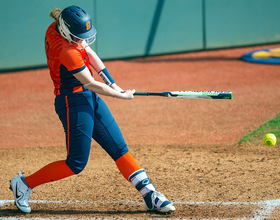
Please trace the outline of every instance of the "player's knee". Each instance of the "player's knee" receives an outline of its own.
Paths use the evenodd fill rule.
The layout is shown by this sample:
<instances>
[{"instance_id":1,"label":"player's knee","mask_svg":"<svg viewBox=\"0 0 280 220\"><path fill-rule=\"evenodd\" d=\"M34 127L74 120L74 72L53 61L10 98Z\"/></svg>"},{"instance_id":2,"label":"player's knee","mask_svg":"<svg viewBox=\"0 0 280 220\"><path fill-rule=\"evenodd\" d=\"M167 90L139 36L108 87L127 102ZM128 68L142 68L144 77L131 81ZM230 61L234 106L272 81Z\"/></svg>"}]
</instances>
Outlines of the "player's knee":
<instances>
[{"instance_id":1,"label":"player's knee","mask_svg":"<svg viewBox=\"0 0 280 220\"><path fill-rule=\"evenodd\" d=\"M87 164L88 160L79 160L75 159L67 158L66 162L70 169L76 174L78 174L83 171Z\"/></svg>"},{"instance_id":2,"label":"player's knee","mask_svg":"<svg viewBox=\"0 0 280 220\"><path fill-rule=\"evenodd\" d=\"M112 153L112 151L110 155L113 159L115 161L121 157L128 152L128 148L126 144L124 144L123 147L120 148Z\"/></svg>"}]
</instances>

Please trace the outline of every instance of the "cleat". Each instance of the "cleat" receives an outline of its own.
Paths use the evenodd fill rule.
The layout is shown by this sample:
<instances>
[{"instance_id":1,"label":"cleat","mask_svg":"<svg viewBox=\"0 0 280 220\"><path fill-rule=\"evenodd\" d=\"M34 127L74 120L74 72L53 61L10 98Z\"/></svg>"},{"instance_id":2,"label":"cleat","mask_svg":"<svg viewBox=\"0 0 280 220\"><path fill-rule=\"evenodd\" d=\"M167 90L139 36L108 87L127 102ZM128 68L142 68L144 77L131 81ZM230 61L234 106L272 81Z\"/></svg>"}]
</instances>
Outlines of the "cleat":
<instances>
[{"instance_id":1,"label":"cleat","mask_svg":"<svg viewBox=\"0 0 280 220\"><path fill-rule=\"evenodd\" d=\"M29 194L32 193L33 190L26 185L21 178L21 173L19 173L20 175L19 177L14 177L10 182L10 188L13 192L13 193L15 200L15 204L18 208L20 210L25 213L30 213L31 211L31 209L28 203L29 199Z\"/></svg>"},{"instance_id":2,"label":"cleat","mask_svg":"<svg viewBox=\"0 0 280 220\"><path fill-rule=\"evenodd\" d=\"M155 211L165 213L172 212L170 211L175 211L175 207L174 207L172 202L168 201L167 199L162 193L154 191L155 192L151 192L151 194L146 196L150 196L150 198L149 200L145 200L146 205L146 209L149 211ZM148 203L150 203L148 206L147 201L151 201Z\"/></svg>"}]
</instances>

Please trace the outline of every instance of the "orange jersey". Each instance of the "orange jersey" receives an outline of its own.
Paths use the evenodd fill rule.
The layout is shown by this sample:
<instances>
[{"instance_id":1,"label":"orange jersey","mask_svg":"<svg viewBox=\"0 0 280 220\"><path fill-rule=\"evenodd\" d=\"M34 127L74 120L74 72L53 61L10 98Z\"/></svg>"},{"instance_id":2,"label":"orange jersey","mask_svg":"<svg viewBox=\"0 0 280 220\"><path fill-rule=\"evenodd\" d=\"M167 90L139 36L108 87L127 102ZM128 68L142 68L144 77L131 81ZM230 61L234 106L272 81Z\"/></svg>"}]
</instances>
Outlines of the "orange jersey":
<instances>
[{"instance_id":1,"label":"orange jersey","mask_svg":"<svg viewBox=\"0 0 280 220\"><path fill-rule=\"evenodd\" d=\"M53 22L49 27L46 32L45 39L45 50L47 59L47 63L50 71L50 75L52 79L55 89L54 93L57 94L57 91L69 91L75 87L82 85L77 79L72 75L79 72L86 68L90 70L89 65L89 59L85 49L79 49L76 44L71 44L61 36L57 28L56 22Z\"/></svg>"}]
</instances>

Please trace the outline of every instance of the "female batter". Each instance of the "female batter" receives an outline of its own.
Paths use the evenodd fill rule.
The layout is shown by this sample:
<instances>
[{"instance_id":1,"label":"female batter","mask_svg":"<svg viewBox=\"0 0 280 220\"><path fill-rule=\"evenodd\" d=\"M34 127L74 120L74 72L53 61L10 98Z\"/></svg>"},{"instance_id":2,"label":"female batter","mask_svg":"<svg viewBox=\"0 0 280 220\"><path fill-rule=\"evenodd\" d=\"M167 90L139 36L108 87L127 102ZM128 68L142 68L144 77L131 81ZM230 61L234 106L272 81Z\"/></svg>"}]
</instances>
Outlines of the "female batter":
<instances>
[{"instance_id":1,"label":"female batter","mask_svg":"<svg viewBox=\"0 0 280 220\"><path fill-rule=\"evenodd\" d=\"M51 11L50 15L55 21L49 27L46 32L45 39L45 46L47 61L54 87L55 101L55 109L61 121L65 131L66 141L67 156L66 160L56 161L45 166L33 174L25 177L21 176L12 178L10 187L14 195L15 203L20 210L27 213L32 212L28 203L30 193L36 186L53 181L56 181L79 173L85 168L89 156L92 138L96 141L111 157L124 177L133 184L143 197L146 205L147 210L163 212L168 212L176 210L173 204L162 194L156 191L155 187L150 181L144 169L141 169L135 160L128 151L128 148L117 124L105 103L97 94L123 99L133 99L134 90L129 90L125 91L118 86L110 75L103 63L97 55L89 46L95 39L96 31L92 24L92 20L89 14L82 8L75 6L66 7L61 13L59 8ZM91 72L90 65L101 76L105 83L95 81Z\"/></svg>"}]
</instances>

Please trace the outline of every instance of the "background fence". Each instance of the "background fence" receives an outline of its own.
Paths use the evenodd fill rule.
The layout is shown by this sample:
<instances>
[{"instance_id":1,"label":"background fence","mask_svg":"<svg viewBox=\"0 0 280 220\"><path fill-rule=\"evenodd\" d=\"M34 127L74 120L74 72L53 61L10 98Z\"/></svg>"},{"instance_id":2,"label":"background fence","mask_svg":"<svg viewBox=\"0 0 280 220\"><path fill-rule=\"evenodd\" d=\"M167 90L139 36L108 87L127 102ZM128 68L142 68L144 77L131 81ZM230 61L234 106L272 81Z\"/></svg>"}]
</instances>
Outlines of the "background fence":
<instances>
[{"instance_id":1,"label":"background fence","mask_svg":"<svg viewBox=\"0 0 280 220\"><path fill-rule=\"evenodd\" d=\"M11 0L9 1L0 1L0 12L1 37L0 46L1 50L0 59L0 71L46 66L46 60L44 52L44 37L46 29L53 20L47 15L55 7L64 8L70 5L79 5L88 11L92 16L94 25L97 30L97 41L91 46L103 60L110 59L119 59L123 58L192 51L275 43L280 43L280 0L140 0L81 0L77 1L69 0Z\"/></svg>"}]
</instances>

